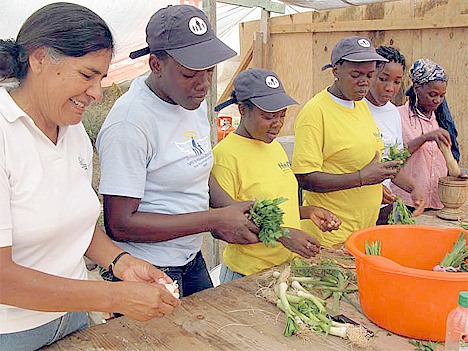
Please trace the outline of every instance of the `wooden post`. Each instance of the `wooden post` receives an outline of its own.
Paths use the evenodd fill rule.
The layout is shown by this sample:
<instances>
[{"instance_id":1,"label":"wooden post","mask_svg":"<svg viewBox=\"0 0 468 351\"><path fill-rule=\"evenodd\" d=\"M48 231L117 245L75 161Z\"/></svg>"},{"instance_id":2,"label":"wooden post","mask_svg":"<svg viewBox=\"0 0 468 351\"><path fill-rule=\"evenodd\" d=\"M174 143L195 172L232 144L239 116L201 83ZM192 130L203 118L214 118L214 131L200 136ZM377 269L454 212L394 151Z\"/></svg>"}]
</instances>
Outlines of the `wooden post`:
<instances>
[{"instance_id":1,"label":"wooden post","mask_svg":"<svg viewBox=\"0 0 468 351\"><path fill-rule=\"evenodd\" d=\"M261 13L260 27L262 34L263 38L262 43L263 50L262 55L262 68L269 69L270 67L270 12L262 8Z\"/></svg>"},{"instance_id":2,"label":"wooden post","mask_svg":"<svg viewBox=\"0 0 468 351\"><path fill-rule=\"evenodd\" d=\"M263 40L263 33L261 32L254 32L253 45L253 57L252 64L253 68L262 68L263 66L263 47L264 49Z\"/></svg>"},{"instance_id":3,"label":"wooden post","mask_svg":"<svg viewBox=\"0 0 468 351\"><path fill-rule=\"evenodd\" d=\"M217 69L215 66L213 73L211 86L206 97L208 116L211 128L211 143L213 147L217 142L217 113L213 110L217 101ZM213 238L211 234L207 233L205 237L207 257L205 257L208 268L209 270L220 263L219 254L219 244L217 240ZM203 0L203 10L207 15L208 18L215 33L216 33L216 0Z\"/></svg>"}]
</instances>

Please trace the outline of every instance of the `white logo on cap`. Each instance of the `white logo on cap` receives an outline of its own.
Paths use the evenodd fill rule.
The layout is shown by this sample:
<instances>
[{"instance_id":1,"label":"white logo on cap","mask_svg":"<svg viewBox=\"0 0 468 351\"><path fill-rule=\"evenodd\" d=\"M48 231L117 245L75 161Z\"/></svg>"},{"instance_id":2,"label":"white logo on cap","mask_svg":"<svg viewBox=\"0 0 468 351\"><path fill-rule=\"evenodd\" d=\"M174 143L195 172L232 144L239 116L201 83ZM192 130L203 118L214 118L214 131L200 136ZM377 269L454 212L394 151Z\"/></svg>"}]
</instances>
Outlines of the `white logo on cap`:
<instances>
[{"instance_id":1,"label":"white logo on cap","mask_svg":"<svg viewBox=\"0 0 468 351\"><path fill-rule=\"evenodd\" d=\"M189 22L189 27L190 31L196 35L202 35L206 33L208 28L208 27L204 20L198 17L192 17Z\"/></svg>"},{"instance_id":2,"label":"white logo on cap","mask_svg":"<svg viewBox=\"0 0 468 351\"><path fill-rule=\"evenodd\" d=\"M361 47L363 47L367 48L371 46L370 42L368 40L364 39L360 39L359 38L358 43Z\"/></svg>"},{"instance_id":3,"label":"white logo on cap","mask_svg":"<svg viewBox=\"0 0 468 351\"><path fill-rule=\"evenodd\" d=\"M266 85L271 88L275 88L275 89L279 87L280 85L280 84L276 77L269 75L271 76L267 76L265 80Z\"/></svg>"}]
</instances>

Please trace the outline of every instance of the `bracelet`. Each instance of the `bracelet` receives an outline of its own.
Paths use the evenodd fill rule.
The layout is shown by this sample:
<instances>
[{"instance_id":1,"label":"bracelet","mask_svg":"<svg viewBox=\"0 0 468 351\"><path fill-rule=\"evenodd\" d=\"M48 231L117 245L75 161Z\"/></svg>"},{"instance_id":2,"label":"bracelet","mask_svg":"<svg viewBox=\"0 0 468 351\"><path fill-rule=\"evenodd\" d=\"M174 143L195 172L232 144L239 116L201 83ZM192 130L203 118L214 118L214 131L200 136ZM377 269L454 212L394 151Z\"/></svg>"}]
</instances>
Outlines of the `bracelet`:
<instances>
[{"instance_id":1,"label":"bracelet","mask_svg":"<svg viewBox=\"0 0 468 351\"><path fill-rule=\"evenodd\" d=\"M127 254L129 255L131 254L125 251L124 251L120 253L119 253L110 264L108 268L109 276L111 279L115 277L113 273L113 270L116 264L120 259L123 256Z\"/></svg>"},{"instance_id":2,"label":"bracelet","mask_svg":"<svg viewBox=\"0 0 468 351\"><path fill-rule=\"evenodd\" d=\"M363 186L361 174L360 170L358 170L359 182L359 187L362 187Z\"/></svg>"}]
</instances>

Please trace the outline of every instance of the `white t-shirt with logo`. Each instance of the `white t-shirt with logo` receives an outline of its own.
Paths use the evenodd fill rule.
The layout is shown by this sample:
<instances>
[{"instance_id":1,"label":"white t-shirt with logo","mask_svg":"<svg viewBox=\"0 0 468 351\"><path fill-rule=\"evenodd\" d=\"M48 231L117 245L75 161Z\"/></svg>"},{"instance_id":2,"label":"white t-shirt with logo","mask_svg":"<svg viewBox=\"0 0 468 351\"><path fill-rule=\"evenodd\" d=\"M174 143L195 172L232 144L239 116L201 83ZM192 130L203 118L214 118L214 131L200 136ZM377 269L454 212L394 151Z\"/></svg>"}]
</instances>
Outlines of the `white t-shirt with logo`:
<instances>
[{"instance_id":1,"label":"white t-shirt with logo","mask_svg":"<svg viewBox=\"0 0 468 351\"><path fill-rule=\"evenodd\" d=\"M178 105L169 104L155 95L145 84L146 77L139 77L133 81L129 90L117 100L105 121L97 138L97 148L100 156L101 174L99 192L103 194L129 197L142 199L137 211L167 214L181 214L209 210L208 180L213 162L210 138L210 129L205 101L197 110L188 110ZM116 242L118 246L135 256L146 260L157 266L181 266L191 261L202 247L202 234L195 234L166 241L150 243Z\"/></svg>"},{"instance_id":2,"label":"white t-shirt with logo","mask_svg":"<svg viewBox=\"0 0 468 351\"><path fill-rule=\"evenodd\" d=\"M57 144L53 144L35 125L32 119L19 108L4 88L0 88L0 247L12 246L12 259L19 265L57 276L78 279L87 279L87 272L83 257L90 244L100 210L99 200L91 186L92 168L92 146L82 124L60 128ZM32 311L6 305L0 305L0 333L10 333L35 328L62 316L64 312L55 313Z\"/></svg>"},{"instance_id":3,"label":"white t-shirt with logo","mask_svg":"<svg viewBox=\"0 0 468 351\"><path fill-rule=\"evenodd\" d=\"M376 106L366 99L364 99L368 105L374 120L380 131L382 139L384 143L384 149L382 155L383 158L388 156L390 146L397 144L399 145L399 149L403 149L402 124L400 115L397 108L393 103L389 101L384 106ZM390 188L391 179L385 179L383 184Z\"/></svg>"}]
</instances>

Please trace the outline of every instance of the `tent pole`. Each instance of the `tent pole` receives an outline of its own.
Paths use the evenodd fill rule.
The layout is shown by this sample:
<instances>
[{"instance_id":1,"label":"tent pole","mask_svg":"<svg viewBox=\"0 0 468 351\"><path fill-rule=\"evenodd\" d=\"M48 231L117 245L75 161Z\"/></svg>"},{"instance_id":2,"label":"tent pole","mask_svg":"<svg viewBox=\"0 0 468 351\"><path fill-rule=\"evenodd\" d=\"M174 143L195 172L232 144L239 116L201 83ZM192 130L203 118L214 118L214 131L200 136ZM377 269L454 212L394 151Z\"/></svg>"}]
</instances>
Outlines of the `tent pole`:
<instances>
[{"instance_id":1,"label":"tent pole","mask_svg":"<svg viewBox=\"0 0 468 351\"><path fill-rule=\"evenodd\" d=\"M211 128L211 142L212 146L215 146L217 142L217 113L213 110L217 101L217 70L216 65L213 71L212 82L206 97L208 116ZM218 240L208 233L205 238L207 256L206 258L208 269L211 269L220 263L219 244ZM203 10L206 14L210 22L215 33L217 32L216 23L216 0L203 0Z\"/></svg>"}]
</instances>

